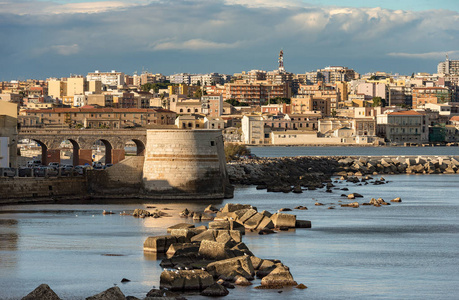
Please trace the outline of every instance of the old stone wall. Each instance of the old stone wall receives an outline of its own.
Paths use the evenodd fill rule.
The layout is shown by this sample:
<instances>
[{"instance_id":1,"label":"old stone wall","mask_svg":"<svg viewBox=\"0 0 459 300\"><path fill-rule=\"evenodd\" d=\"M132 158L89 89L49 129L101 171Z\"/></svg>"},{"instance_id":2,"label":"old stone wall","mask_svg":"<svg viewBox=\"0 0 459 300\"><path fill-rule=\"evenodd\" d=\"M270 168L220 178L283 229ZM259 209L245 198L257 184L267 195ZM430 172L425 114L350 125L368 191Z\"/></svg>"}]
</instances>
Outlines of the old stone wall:
<instances>
[{"instance_id":1,"label":"old stone wall","mask_svg":"<svg viewBox=\"0 0 459 300\"><path fill-rule=\"evenodd\" d=\"M144 156L131 156L114 165L111 167L104 170L92 170L88 171L88 180L90 192L97 195L102 194L139 194L142 188L142 177L144 160Z\"/></svg>"},{"instance_id":2,"label":"old stone wall","mask_svg":"<svg viewBox=\"0 0 459 300\"><path fill-rule=\"evenodd\" d=\"M64 178L0 178L0 204L19 202L23 203L28 202L38 202L51 199L57 197L81 197L87 194L87 183L86 178L80 177L68 177Z\"/></svg>"},{"instance_id":3,"label":"old stone wall","mask_svg":"<svg viewBox=\"0 0 459 300\"><path fill-rule=\"evenodd\" d=\"M229 185L226 169L222 135L221 130L147 130L147 143L143 177L144 190L148 195L163 198L187 198L225 198L225 188Z\"/></svg>"}]
</instances>

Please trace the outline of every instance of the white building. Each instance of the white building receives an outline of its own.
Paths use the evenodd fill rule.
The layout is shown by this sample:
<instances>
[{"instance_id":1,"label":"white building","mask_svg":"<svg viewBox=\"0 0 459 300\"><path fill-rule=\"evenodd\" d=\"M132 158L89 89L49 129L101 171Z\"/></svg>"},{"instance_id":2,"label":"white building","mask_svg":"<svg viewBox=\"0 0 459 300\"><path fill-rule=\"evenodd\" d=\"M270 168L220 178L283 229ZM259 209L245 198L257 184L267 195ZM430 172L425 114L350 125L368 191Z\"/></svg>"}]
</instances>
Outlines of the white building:
<instances>
[{"instance_id":1,"label":"white building","mask_svg":"<svg viewBox=\"0 0 459 300\"><path fill-rule=\"evenodd\" d=\"M244 115L241 120L242 136L242 141L247 144L263 144L265 139L264 132L264 120L262 116L256 115ZM268 137L269 139L269 134Z\"/></svg>"},{"instance_id":2,"label":"white building","mask_svg":"<svg viewBox=\"0 0 459 300\"><path fill-rule=\"evenodd\" d=\"M101 72L97 70L95 72L89 73L87 74L86 79L88 81L100 81L104 85L116 86L120 86L124 85L124 81L125 75L123 72L118 72L115 70L110 71L112 72Z\"/></svg>"}]
</instances>

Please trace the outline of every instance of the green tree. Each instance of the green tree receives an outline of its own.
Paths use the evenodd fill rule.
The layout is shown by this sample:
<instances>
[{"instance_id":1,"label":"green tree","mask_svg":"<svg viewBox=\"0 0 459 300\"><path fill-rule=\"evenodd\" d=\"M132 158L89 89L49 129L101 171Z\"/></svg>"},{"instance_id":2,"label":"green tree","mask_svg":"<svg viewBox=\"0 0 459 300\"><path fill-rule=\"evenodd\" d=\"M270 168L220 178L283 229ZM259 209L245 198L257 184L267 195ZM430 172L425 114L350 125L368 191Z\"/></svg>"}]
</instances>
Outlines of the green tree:
<instances>
[{"instance_id":1,"label":"green tree","mask_svg":"<svg viewBox=\"0 0 459 300\"><path fill-rule=\"evenodd\" d=\"M386 106L386 101L380 97L374 97L372 98L373 104L372 102L372 107L380 107L380 106L382 107Z\"/></svg>"},{"instance_id":2,"label":"green tree","mask_svg":"<svg viewBox=\"0 0 459 300\"><path fill-rule=\"evenodd\" d=\"M237 99L232 98L224 101L234 106L249 106L249 104L246 104L248 103L238 101Z\"/></svg>"},{"instance_id":3,"label":"green tree","mask_svg":"<svg viewBox=\"0 0 459 300\"><path fill-rule=\"evenodd\" d=\"M334 108L331 112L331 115L334 119L336 117L337 113L337 112Z\"/></svg>"},{"instance_id":4,"label":"green tree","mask_svg":"<svg viewBox=\"0 0 459 300\"><path fill-rule=\"evenodd\" d=\"M198 98L200 99L202 97L203 93L202 89L198 89L198 90L194 92L193 96L195 97L193 98Z\"/></svg>"},{"instance_id":5,"label":"green tree","mask_svg":"<svg viewBox=\"0 0 459 300\"><path fill-rule=\"evenodd\" d=\"M240 158L240 157L250 155L251 153L250 149L245 145L241 144L231 143L225 143L224 147L225 153L226 161L231 161Z\"/></svg>"},{"instance_id":6,"label":"green tree","mask_svg":"<svg viewBox=\"0 0 459 300\"><path fill-rule=\"evenodd\" d=\"M276 97L274 98L270 98L269 101L270 104L279 104L284 103L289 104L291 103L291 99L289 98L280 97Z\"/></svg>"}]
</instances>

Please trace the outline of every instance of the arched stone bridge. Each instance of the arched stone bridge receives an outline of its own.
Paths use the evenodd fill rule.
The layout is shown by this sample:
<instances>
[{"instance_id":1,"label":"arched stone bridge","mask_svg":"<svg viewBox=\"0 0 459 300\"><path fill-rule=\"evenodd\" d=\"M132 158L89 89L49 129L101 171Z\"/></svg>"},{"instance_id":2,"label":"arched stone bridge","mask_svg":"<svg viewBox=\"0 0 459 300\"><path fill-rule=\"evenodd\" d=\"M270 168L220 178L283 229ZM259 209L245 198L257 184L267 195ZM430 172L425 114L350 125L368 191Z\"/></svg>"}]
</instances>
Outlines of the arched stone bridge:
<instances>
[{"instance_id":1,"label":"arched stone bridge","mask_svg":"<svg viewBox=\"0 0 459 300\"><path fill-rule=\"evenodd\" d=\"M132 141L137 145L137 155L144 155L146 142L146 129L118 129L114 130L106 129L54 129L32 128L20 128L18 135L18 139L30 139L36 141L42 148L42 164L46 165L51 162L60 162L60 145L63 141L67 140L71 142L73 146L73 165L82 165L86 163L92 164L92 148L95 142L100 140L104 145L106 150L105 155L105 163L117 163L125 158L125 146L127 142Z\"/></svg>"}]
</instances>

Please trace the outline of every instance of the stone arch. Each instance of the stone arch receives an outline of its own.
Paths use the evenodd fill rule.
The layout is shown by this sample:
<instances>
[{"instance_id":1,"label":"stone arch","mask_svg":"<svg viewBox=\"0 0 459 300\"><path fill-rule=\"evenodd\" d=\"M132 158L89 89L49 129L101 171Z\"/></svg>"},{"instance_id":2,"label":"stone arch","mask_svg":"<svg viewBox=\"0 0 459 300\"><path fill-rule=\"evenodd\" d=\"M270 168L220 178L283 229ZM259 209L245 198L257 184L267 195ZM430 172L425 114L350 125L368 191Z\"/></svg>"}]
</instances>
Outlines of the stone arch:
<instances>
[{"instance_id":1,"label":"stone arch","mask_svg":"<svg viewBox=\"0 0 459 300\"><path fill-rule=\"evenodd\" d=\"M101 141L105 148L105 164L112 163L113 163L112 157L112 153L113 147L112 142L104 138L100 138L100 139L95 140L93 144L93 146L96 142Z\"/></svg>"},{"instance_id":2,"label":"stone arch","mask_svg":"<svg viewBox=\"0 0 459 300\"><path fill-rule=\"evenodd\" d=\"M146 146L144 142L139 139L134 139L136 138L128 140L134 142L136 146L136 156L145 156L145 150Z\"/></svg>"},{"instance_id":3,"label":"stone arch","mask_svg":"<svg viewBox=\"0 0 459 300\"><path fill-rule=\"evenodd\" d=\"M48 164L47 160L48 161L47 157L48 155L48 145L44 142L40 141L42 140L32 138L31 140L35 141L37 144L41 146L42 150L41 159L42 165L46 165Z\"/></svg>"},{"instance_id":4,"label":"stone arch","mask_svg":"<svg viewBox=\"0 0 459 300\"><path fill-rule=\"evenodd\" d=\"M73 166L79 165L80 149L81 148L80 145L76 139L70 138L64 138L61 143L60 145L61 146L63 142L67 140L71 143L72 146L73 156L72 162ZM63 150L62 147L59 148L60 152Z\"/></svg>"}]
</instances>

